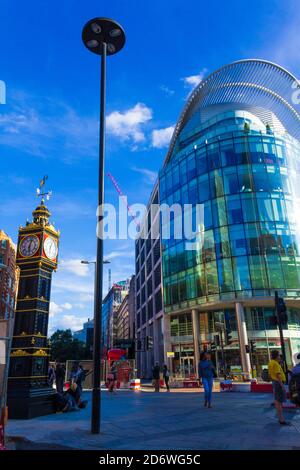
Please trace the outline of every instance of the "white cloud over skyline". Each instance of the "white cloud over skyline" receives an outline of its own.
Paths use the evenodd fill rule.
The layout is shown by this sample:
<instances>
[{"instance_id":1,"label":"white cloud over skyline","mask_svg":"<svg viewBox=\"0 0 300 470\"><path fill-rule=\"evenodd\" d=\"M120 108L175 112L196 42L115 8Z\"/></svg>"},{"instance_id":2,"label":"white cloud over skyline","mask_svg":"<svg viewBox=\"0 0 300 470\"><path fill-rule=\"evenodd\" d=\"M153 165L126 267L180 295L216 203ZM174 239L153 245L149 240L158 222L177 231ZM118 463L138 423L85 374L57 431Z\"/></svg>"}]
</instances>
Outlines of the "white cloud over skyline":
<instances>
[{"instance_id":1,"label":"white cloud over skyline","mask_svg":"<svg viewBox=\"0 0 300 470\"><path fill-rule=\"evenodd\" d=\"M207 70L208 69L204 68L197 74L188 76L182 78L183 81L186 86L192 88L192 89L196 87L203 79L205 76L207 72Z\"/></svg>"},{"instance_id":2,"label":"white cloud over skyline","mask_svg":"<svg viewBox=\"0 0 300 470\"><path fill-rule=\"evenodd\" d=\"M146 140L145 132L143 129L143 125L147 123L152 119L153 113L152 109L141 103L137 103L136 105L125 111L114 111L109 114L106 119L106 124L107 132L120 139L126 141L130 140L134 143L140 143Z\"/></svg>"},{"instance_id":3,"label":"white cloud over skyline","mask_svg":"<svg viewBox=\"0 0 300 470\"><path fill-rule=\"evenodd\" d=\"M160 129L156 129L152 131L152 145L154 148L158 148L160 149L168 146L170 142L174 130L174 126L170 126L165 128Z\"/></svg>"}]
</instances>

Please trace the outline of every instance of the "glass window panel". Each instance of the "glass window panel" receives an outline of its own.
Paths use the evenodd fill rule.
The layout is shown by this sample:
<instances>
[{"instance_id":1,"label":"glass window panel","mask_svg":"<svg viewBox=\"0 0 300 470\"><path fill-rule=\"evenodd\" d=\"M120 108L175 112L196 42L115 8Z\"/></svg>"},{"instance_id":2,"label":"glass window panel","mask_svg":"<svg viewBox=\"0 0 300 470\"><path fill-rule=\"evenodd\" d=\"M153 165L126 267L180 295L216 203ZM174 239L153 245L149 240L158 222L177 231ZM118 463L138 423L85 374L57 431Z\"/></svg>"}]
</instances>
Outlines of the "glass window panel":
<instances>
[{"instance_id":1,"label":"glass window panel","mask_svg":"<svg viewBox=\"0 0 300 470\"><path fill-rule=\"evenodd\" d=\"M178 289L179 301L185 301L187 298L186 281L185 275L184 277L179 276L178 279Z\"/></svg>"},{"instance_id":2,"label":"glass window panel","mask_svg":"<svg viewBox=\"0 0 300 470\"><path fill-rule=\"evenodd\" d=\"M188 179L192 179L195 178L196 174L196 161L195 154L194 152L188 157L187 161L187 165Z\"/></svg>"},{"instance_id":3,"label":"glass window panel","mask_svg":"<svg viewBox=\"0 0 300 470\"><path fill-rule=\"evenodd\" d=\"M269 184L268 175L266 171L266 169L264 165L254 165L252 166L254 187L255 191L269 191Z\"/></svg>"},{"instance_id":4,"label":"glass window panel","mask_svg":"<svg viewBox=\"0 0 300 470\"><path fill-rule=\"evenodd\" d=\"M233 141L232 139L228 139L230 140L223 141L221 142L220 147L221 158L222 166L228 166L236 164L236 158Z\"/></svg>"},{"instance_id":5,"label":"glass window panel","mask_svg":"<svg viewBox=\"0 0 300 470\"><path fill-rule=\"evenodd\" d=\"M281 168L280 171L281 175L282 189L286 194L291 194L292 192L292 188L290 179L286 168Z\"/></svg>"},{"instance_id":6,"label":"glass window panel","mask_svg":"<svg viewBox=\"0 0 300 470\"><path fill-rule=\"evenodd\" d=\"M170 256L169 260L170 266L170 273L172 274L177 272L178 270L177 260L176 245L171 247L170 246L169 252L169 256Z\"/></svg>"},{"instance_id":7,"label":"glass window panel","mask_svg":"<svg viewBox=\"0 0 300 470\"><path fill-rule=\"evenodd\" d=\"M214 261L215 262L206 263L205 268L206 275L207 289L207 295L217 293L219 292L218 280L218 276L216 262Z\"/></svg>"},{"instance_id":8,"label":"glass window panel","mask_svg":"<svg viewBox=\"0 0 300 470\"><path fill-rule=\"evenodd\" d=\"M267 271L269 280L270 288L274 289L279 288L281 289L285 287L284 281L281 264L279 255L267 255L265 258L267 267Z\"/></svg>"},{"instance_id":9,"label":"glass window panel","mask_svg":"<svg viewBox=\"0 0 300 470\"><path fill-rule=\"evenodd\" d=\"M247 249L245 237L244 229L243 225L233 225L229 227L229 229L232 255L235 256L245 255L247 253Z\"/></svg>"},{"instance_id":10,"label":"glass window panel","mask_svg":"<svg viewBox=\"0 0 300 470\"><path fill-rule=\"evenodd\" d=\"M286 166L286 150L284 144L280 141L277 140L276 143L276 149L277 157L279 165L284 166Z\"/></svg>"},{"instance_id":11,"label":"glass window panel","mask_svg":"<svg viewBox=\"0 0 300 470\"><path fill-rule=\"evenodd\" d=\"M206 147L202 149L196 151L196 155L197 173L200 175L207 173L208 169L207 168L207 164Z\"/></svg>"},{"instance_id":12,"label":"glass window panel","mask_svg":"<svg viewBox=\"0 0 300 470\"><path fill-rule=\"evenodd\" d=\"M209 182L208 175L206 174L207 175L203 175L198 178L198 184L199 202L201 203L209 199L210 199Z\"/></svg>"},{"instance_id":13,"label":"glass window panel","mask_svg":"<svg viewBox=\"0 0 300 470\"><path fill-rule=\"evenodd\" d=\"M282 180L279 167L276 167L267 165L266 169L267 169L269 184L269 189L267 189L271 192L282 192Z\"/></svg>"},{"instance_id":14,"label":"glass window panel","mask_svg":"<svg viewBox=\"0 0 300 470\"><path fill-rule=\"evenodd\" d=\"M197 297L196 280L195 274L193 271L187 273L187 298L190 299Z\"/></svg>"},{"instance_id":15,"label":"glass window panel","mask_svg":"<svg viewBox=\"0 0 300 470\"><path fill-rule=\"evenodd\" d=\"M208 169L211 170L218 168L219 168L220 164L219 144L217 143L213 143L215 144L209 144L207 147L207 159Z\"/></svg>"},{"instance_id":16,"label":"glass window panel","mask_svg":"<svg viewBox=\"0 0 300 470\"><path fill-rule=\"evenodd\" d=\"M189 186L190 185L186 184L182 186L181 191L181 201L182 205L190 203L189 202Z\"/></svg>"},{"instance_id":17,"label":"glass window panel","mask_svg":"<svg viewBox=\"0 0 300 470\"><path fill-rule=\"evenodd\" d=\"M235 138L234 143L235 147L236 159L236 164L239 164L248 163L249 155L248 147L246 138Z\"/></svg>"},{"instance_id":18,"label":"glass window panel","mask_svg":"<svg viewBox=\"0 0 300 470\"><path fill-rule=\"evenodd\" d=\"M185 265L185 253L184 242L178 242L176 246L177 267L178 272L179 271L181 271L185 270L186 266Z\"/></svg>"},{"instance_id":19,"label":"glass window panel","mask_svg":"<svg viewBox=\"0 0 300 470\"><path fill-rule=\"evenodd\" d=\"M277 239L277 235L274 223L262 223L261 226L261 243L262 252L265 254L271 254L269 255L278 254L279 252L278 242Z\"/></svg>"},{"instance_id":20,"label":"glass window panel","mask_svg":"<svg viewBox=\"0 0 300 470\"><path fill-rule=\"evenodd\" d=\"M251 171L251 167L247 165L242 165L237 168L238 171L239 187L240 192L244 193L248 192L252 192L254 190L252 173Z\"/></svg>"},{"instance_id":21,"label":"glass window panel","mask_svg":"<svg viewBox=\"0 0 300 470\"><path fill-rule=\"evenodd\" d=\"M259 256L250 256L249 259L250 272L252 283L252 288L255 289L263 289L268 288L268 280L267 276L266 269L263 257Z\"/></svg>"},{"instance_id":22,"label":"glass window panel","mask_svg":"<svg viewBox=\"0 0 300 470\"><path fill-rule=\"evenodd\" d=\"M211 203L210 201L206 201L204 204L204 224L205 230L211 228L213 224L212 223L212 218Z\"/></svg>"},{"instance_id":23,"label":"glass window panel","mask_svg":"<svg viewBox=\"0 0 300 470\"><path fill-rule=\"evenodd\" d=\"M233 257L232 260L233 269L234 273L235 285L236 290L247 290L251 289L250 275L249 273L248 264L248 260L246 256L243 256L239 257Z\"/></svg>"},{"instance_id":24,"label":"glass window panel","mask_svg":"<svg viewBox=\"0 0 300 470\"><path fill-rule=\"evenodd\" d=\"M232 269L231 260L232 259L228 258L227 259L219 260L218 263L218 271L219 281L220 291L223 292L234 291L234 285L233 274Z\"/></svg>"},{"instance_id":25,"label":"glass window panel","mask_svg":"<svg viewBox=\"0 0 300 470\"><path fill-rule=\"evenodd\" d=\"M227 196L226 200L227 204L228 224L238 224L243 222L243 216L241 203L239 195L235 195L237 196Z\"/></svg>"},{"instance_id":26,"label":"glass window panel","mask_svg":"<svg viewBox=\"0 0 300 470\"><path fill-rule=\"evenodd\" d=\"M223 197L213 200L212 204L213 222L215 227L226 225L227 225L227 218L225 201L224 197Z\"/></svg>"},{"instance_id":27,"label":"glass window panel","mask_svg":"<svg viewBox=\"0 0 300 470\"><path fill-rule=\"evenodd\" d=\"M186 160L184 159L180 162L179 166L180 172L180 178L181 184L185 184L187 181L187 175Z\"/></svg>"},{"instance_id":28,"label":"glass window panel","mask_svg":"<svg viewBox=\"0 0 300 470\"><path fill-rule=\"evenodd\" d=\"M261 163L263 160L263 149L262 140L259 138L251 138L250 136L249 141L249 145L250 155L252 163Z\"/></svg>"},{"instance_id":29,"label":"glass window panel","mask_svg":"<svg viewBox=\"0 0 300 470\"><path fill-rule=\"evenodd\" d=\"M297 242L295 236L290 232L289 228L288 228L284 226L277 226L277 242L280 254L284 256L292 257L298 254L297 247Z\"/></svg>"},{"instance_id":30,"label":"glass window panel","mask_svg":"<svg viewBox=\"0 0 300 470\"><path fill-rule=\"evenodd\" d=\"M222 228L215 229L215 238L216 254L217 258L221 258L230 257L231 255L230 244L229 240L228 227L220 227Z\"/></svg>"},{"instance_id":31,"label":"glass window panel","mask_svg":"<svg viewBox=\"0 0 300 470\"><path fill-rule=\"evenodd\" d=\"M239 184L236 169L236 167L229 167L223 169L224 189L224 193L227 194L234 194L239 192Z\"/></svg>"},{"instance_id":32,"label":"glass window panel","mask_svg":"<svg viewBox=\"0 0 300 470\"><path fill-rule=\"evenodd\" d=\"M204 234L204 239L202 251L202 262L205 261L205 262L210 261L215 259L215 248L214 235L213 230L206 230Z\"/></svg>"},{"instance_id":33,"label":"glass window panel","mask_svg":"<svg viewBox=\"0 0 300 470\"><path fill-rule=\"evenodd\" d=\"M274 220L274 216L272 208L272 203L270 197L265 193L260 193L262 194L257 194L257 200L259 216L261 221L272 221Z\"/></svg>"},{"instance_id":34,"label":"glass window panel","mask_svg":"<svg viewBox=\"0 0 300 470\"><path fill-rule=\"evenodd\" d=\"M274 141L274 138L270 137L271 138L264 137L263 140L264 158L264 162L267 163L271 164L275 164L277 159L276 158L276 149Z\"/></svg>"},{"instance_id":35,"label":"glass window panel","mask_svg":"<svg viewBox=\"0 0 300 470\"><path fill-rule=\"evenodd\" d=\"M172 169L173 183L173 189L179 188L178 187L180 183L179 169L179 165L177 165Z\"/></svg>"},{"instance_id":36,"label":"glass window panel","mask_svg":"<svg viewBox=\"0 0 300 470\"><path fill-rule=\"evenodd\" d=\"M195 180L190 181L188 186L189 190L188 192L189 194L189 199L188 203L191 204L196 204L198 201L198 192L197 183L197 179L193 179Z\"/></svg>"},{"instance_id":37,"label":"glass window panel","mask_svg":"<svg viewBox=\"0 0 300 470\"><path fill-rule=\"evenodd\" d=\"M296 263L294 258L282 257L281 260L283 273L285 281L285 285L287 289L297 289L300 287L298 273Z\"/></svg>"},{"instance_id":38,"label":"glass window panel","mask_svg":"<svg viewBox=\"0 0 300 470\"><path fill-rule=\"evenodd\" d=\"M247 222L258 221L259 219L257 208L256 198L252 195L250 194L245 194L241 195L241 200L243 215L244 221Z\"/></svg>"},{"instance_id":39,"label":"glass window panel","mask_svg":"<svg viewBox=\"0 0 300 470\"><path fill-rule=\"evenodd\" d=\"M277 196L279 197L272 197L272 204L274 216L274 220L277 221L283 221L287 220L286 209L284 198L281 196Z\"/></svg>"},{"instance_id":40,"label":"glass window panel","mask_svg":"<svg viewBox=\"0 0 300 470\"><path fill-rule=\"evenodd\" d=\"M170 171L169 170L166 174L166 185L167 195L172 189L172 172Z\"/></svg>"},{"instance_id":41,"label":"glass window panel","mask_svg":"<svg viewBox=\"0 0 300 470\"><path fill-rule=\"evenodd\" d=\"M211 194L211 198L213 198L223 196L224 192L222 175L222 171L220 170L214 170L216 171L210 173L210 182Z\"/></svg>"},{"instance_id":42,"label":"glass window panel","mask_svg":"<svg viewBox=\"0 0 300 470\"><path fill-rule=\"evenodd\" d=\"M245 224L245 230L248 253L252 255L259 255L262 251L262 244L260 232L258 224L253 223L251 224Z\"/></svg>"}]
</instances>

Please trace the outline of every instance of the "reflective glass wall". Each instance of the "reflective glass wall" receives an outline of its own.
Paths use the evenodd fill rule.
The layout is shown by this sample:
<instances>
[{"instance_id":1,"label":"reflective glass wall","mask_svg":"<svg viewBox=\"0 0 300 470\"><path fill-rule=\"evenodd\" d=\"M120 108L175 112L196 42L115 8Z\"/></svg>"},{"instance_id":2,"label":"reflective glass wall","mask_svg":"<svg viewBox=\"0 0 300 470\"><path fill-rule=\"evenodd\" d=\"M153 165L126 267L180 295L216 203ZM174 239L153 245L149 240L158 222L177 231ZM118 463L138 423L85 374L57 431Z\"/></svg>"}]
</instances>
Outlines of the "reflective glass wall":
<instances>
[{"instance_id":1,"label":"reflective glass wall","mask_svg":"<svg viewBox=\"0 0 300 470\"><path fill-rule=\"evenodd\" d=\"M273 295L275 289L280 289L283 295L295 297L300 295L299 217L300 179L300 144L287 135L282 136L273 135L270 127L258 130L247 113L247 119L239 117L237 112L228 112L206 125L206 129L189 129L180 136L171 159L160 173L160 203L174 204L195 203L204 204L204 242L203 247L192 251L185 250L185 240L177 240L172 236L162 240L164 303L166 312L213 300L228 300Z\"/></svg>"}]
</instances>

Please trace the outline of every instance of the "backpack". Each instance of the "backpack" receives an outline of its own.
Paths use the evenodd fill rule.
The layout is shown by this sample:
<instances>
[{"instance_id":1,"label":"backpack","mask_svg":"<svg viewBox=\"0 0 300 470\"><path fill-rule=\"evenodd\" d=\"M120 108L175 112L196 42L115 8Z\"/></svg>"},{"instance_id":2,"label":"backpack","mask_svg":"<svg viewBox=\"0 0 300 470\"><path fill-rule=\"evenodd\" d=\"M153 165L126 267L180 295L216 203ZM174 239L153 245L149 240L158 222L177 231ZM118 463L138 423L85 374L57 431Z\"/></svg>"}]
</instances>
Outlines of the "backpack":
<instances>
[{"instance_id":1,"label":"backpack","mask_svg":"<svg viewBox=\"0 0 300 470\"><path fill-rule=\"evenodd\" d=\"M289 388L290 401L295 404L300 405L300 374L293 374L291 371L290 375Z\"/></svg>"},{"instance_id":2,"label":"backpack","mask_svg":"<svg viewBox=\"0 0 300 470\"><path fill-rule=\"evenodd\" d=\"M263 369L262 372L261 377L264 382L270 382L271 380L268 369Z\"/></svg>"}]
</instances>

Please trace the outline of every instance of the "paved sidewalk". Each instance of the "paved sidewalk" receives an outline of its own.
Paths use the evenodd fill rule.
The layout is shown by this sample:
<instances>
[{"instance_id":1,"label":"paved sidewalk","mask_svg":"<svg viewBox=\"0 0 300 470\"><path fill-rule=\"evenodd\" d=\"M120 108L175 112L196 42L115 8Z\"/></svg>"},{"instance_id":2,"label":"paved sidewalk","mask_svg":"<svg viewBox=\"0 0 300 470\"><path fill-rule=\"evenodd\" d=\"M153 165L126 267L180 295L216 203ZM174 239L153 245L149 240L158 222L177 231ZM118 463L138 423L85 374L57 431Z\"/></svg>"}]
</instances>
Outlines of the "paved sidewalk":
<instances>
[{"instance_id":1,"label":"paved sidewalk","mask_svg":"<svg viewBox=\"0 0 300 470\"><path fill-rule=\"evenodd\" d=\"M58 414L27 420L10 420L7 427L7 434L18 449L54 449L65 448L93 450L110 449L143 449L147 450L190 449L300 449L300 411L286 412L286 417L293 424L289 427L283 427L278 424L274 408L270 406L272 399L272 394L230 393L215 393L213 397L213 409L203 408L203 394L174 391L170 393L165 392L161 393L122 391L115 394L102 393L102 435L91 435L89 430L90 426L90 403L86 410L62 414ZM85 391L85 398L90 399L90 393Z\"/></svg>"}]
</instances>

